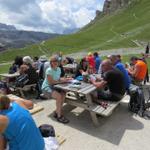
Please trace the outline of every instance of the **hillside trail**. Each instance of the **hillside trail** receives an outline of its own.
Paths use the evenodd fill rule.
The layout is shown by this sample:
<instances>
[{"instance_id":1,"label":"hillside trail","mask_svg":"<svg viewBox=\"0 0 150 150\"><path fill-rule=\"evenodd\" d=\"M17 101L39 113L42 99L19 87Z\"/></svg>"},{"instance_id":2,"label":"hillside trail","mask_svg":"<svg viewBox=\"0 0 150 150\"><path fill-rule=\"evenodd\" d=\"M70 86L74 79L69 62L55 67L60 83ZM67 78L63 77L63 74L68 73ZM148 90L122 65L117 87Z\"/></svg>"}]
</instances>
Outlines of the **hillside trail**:
<instances>
[{"instance_id":1,"label":"hillside trail","mask_svg":"<svg viewBox=\"0 0 150 150\"><path fill-rule=\"evenodd\" d=\"M106 50L96 51L98 52L100 56L105 56L114 54L118 55L117 54L123 55L138 54L145 53L145 48L143 47L139 47L135 48L122 48L118 49ZM66 55L65 56L71 57L75 59L79 59L84 57L87 56L88 52L89 51L82 51L84 52L79 52Z\"/></svg>"},{"instance_id":2,"label":"hillside trail","mask_svg":"<svg viewBox=\"0 0 150 150\"><path fill-rule=\"evenodd\" d=\"M132 54L136 54L145 53L145 48L143 47L138 47L136 48L122 48L118 49L106 50L96 51L98 52L100 56L105 56L114 54L127 55ZM80 59L86 56L87 56L87 55L89 51L83 51L74 53L68 54L63 56L66 57L71 57L75 59ZM0 63L0 66L11 64L13 63L11 62L6 62L4 63Z\"/></svg>"}]
</instances>

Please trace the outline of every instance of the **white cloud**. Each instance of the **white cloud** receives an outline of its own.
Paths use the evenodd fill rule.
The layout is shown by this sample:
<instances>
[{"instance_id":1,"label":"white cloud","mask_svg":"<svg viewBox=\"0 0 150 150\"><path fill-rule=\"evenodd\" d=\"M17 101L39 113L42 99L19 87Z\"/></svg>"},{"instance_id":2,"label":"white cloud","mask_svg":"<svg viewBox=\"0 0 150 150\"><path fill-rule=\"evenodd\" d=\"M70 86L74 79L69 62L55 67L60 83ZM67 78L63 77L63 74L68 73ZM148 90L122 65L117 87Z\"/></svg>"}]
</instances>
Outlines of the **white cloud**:
<instances>
[{"instance_id":1,"label":"white cloud","mask_svg":"<svg viewBox=\"0 0 150 150\"><path fill-rule=\"evenodd\" d=\"M77 28L81 27L85 25L92 19L95 17L95 11L98 9L102 9L103 1L105 0L0 0L0 7L1 11L0 18L0 22L9 24L13 24L20 29L31 30L41 31L62 33L65 28Z\"/></svg>"}]
</instances>

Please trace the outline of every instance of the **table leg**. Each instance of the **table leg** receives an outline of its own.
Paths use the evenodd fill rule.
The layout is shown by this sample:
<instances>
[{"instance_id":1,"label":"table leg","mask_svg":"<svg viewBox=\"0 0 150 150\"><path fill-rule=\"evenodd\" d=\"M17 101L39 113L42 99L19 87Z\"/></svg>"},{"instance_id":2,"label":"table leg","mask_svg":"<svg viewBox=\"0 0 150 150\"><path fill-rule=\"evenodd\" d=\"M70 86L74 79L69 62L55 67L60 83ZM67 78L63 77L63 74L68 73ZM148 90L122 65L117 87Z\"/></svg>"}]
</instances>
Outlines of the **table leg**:
<instances>
[{"instance_id":1,"label":"table leg","mask_svg":"<svg viewBox=\"0 0 150 150\"><path fill-rule=\"evenodd\" d=\"M97 125L98 127L99 123L97 116L95 112L90 111L90 114L93 122L96 127Z\"/></svg>"},{"instance_id":2,"label":"table leg","mask_svg":"<svg viewBox=\"0 0 150 150\"><path fill-rule=\"evenodd\" d=\"M99 122L97 116L95 112L90 111L90 114L93 122L97 127L99 124ZM88 107L92 105L93 105L92 97L91 94L87 94L85 95L87 100L88 106Z\"/></svg>"}]
</instances>

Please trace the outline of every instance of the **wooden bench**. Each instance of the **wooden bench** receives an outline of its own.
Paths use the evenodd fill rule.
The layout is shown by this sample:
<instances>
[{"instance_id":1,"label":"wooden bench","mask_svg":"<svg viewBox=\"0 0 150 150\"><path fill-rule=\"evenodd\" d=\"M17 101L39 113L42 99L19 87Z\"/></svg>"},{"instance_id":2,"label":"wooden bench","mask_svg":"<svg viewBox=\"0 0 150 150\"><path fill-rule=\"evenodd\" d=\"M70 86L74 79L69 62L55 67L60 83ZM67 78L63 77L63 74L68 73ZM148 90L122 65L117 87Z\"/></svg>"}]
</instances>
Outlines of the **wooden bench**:
<instances>
[{"instance_id":1,"label":"wooden bench","mask_svg":"<svg viewBox=\"0 0 150 150\"><path fill-rule=\"evenodd\" d=\"M78 107L84 108L86 110L91 111L99 115L104 116L106 117L111 115L114 109L119 105L121 101L116 102L108 101L103 101L103 100L101 101L107 103L107 107L105 109L102 105L94 103L92 105L88 105L86 99L85 101L84 97L82 98L81 96L80 100L78 99L77 98L75 95L70 96L70 93L69 96L67 94L65 101L67 104L72 105Z\"/></svg>"},{"instance_id":2,"label":"wooden bench","mask_svg":"<svg viewBox=\"0 0 150 150\"><path fill-rule=\"evenodd\" d=\"M25 98L24 92L27 91L31 91L29 90L34 89L35 91L36 87L36 84L29 84L31 85L26 85L22 87L16 87L15 90L16 92L20 92L19 93L23 99L24 98Z\"/></svg>"}]
</instances>

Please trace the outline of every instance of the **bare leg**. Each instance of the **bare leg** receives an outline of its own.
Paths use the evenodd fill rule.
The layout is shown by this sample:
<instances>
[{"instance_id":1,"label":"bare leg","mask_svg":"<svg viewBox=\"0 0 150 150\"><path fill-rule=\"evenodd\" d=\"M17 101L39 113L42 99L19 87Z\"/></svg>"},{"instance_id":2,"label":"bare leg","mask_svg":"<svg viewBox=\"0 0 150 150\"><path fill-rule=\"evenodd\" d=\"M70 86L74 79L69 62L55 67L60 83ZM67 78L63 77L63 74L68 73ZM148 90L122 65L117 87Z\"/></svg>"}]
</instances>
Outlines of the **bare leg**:
<instances>
[{"instance_id":1,"label":"bare leg","mask_svg":"<svg viewBox=\"0 0 150 150\"><path fill-rule=\"evenodd\" d=\"M56 99L56 112L59 118L62 114L62 107L64 100L64 98L62 94L57 92L58 91L53 91L52 94L52 98Z\"/></svg>"},{"instance_id":2,"label":"bare leg","mask_svg":"<svg viewBox=\"0 0 150 150\"><path fill-rule=\"evenodd\" d=\"M0 150L5 150L6 146L6 142L7 143L5 139L1 134L0 136Z\"/></svg>"},{"instance_id":3,"label":"bare leg","mask_svg":"<svg viewBox=\"0 0 150 150\"><path fill-rule=\"evenodd\" d=\"M9 97L12 102L15 101L16 103L20 103L20 102L24 105L26 105L24 106L28 109L32 109L33 107L33 102L31 100L27 100L19 97L17 98L13 97Z\"/></svg>"}]
</instances>

